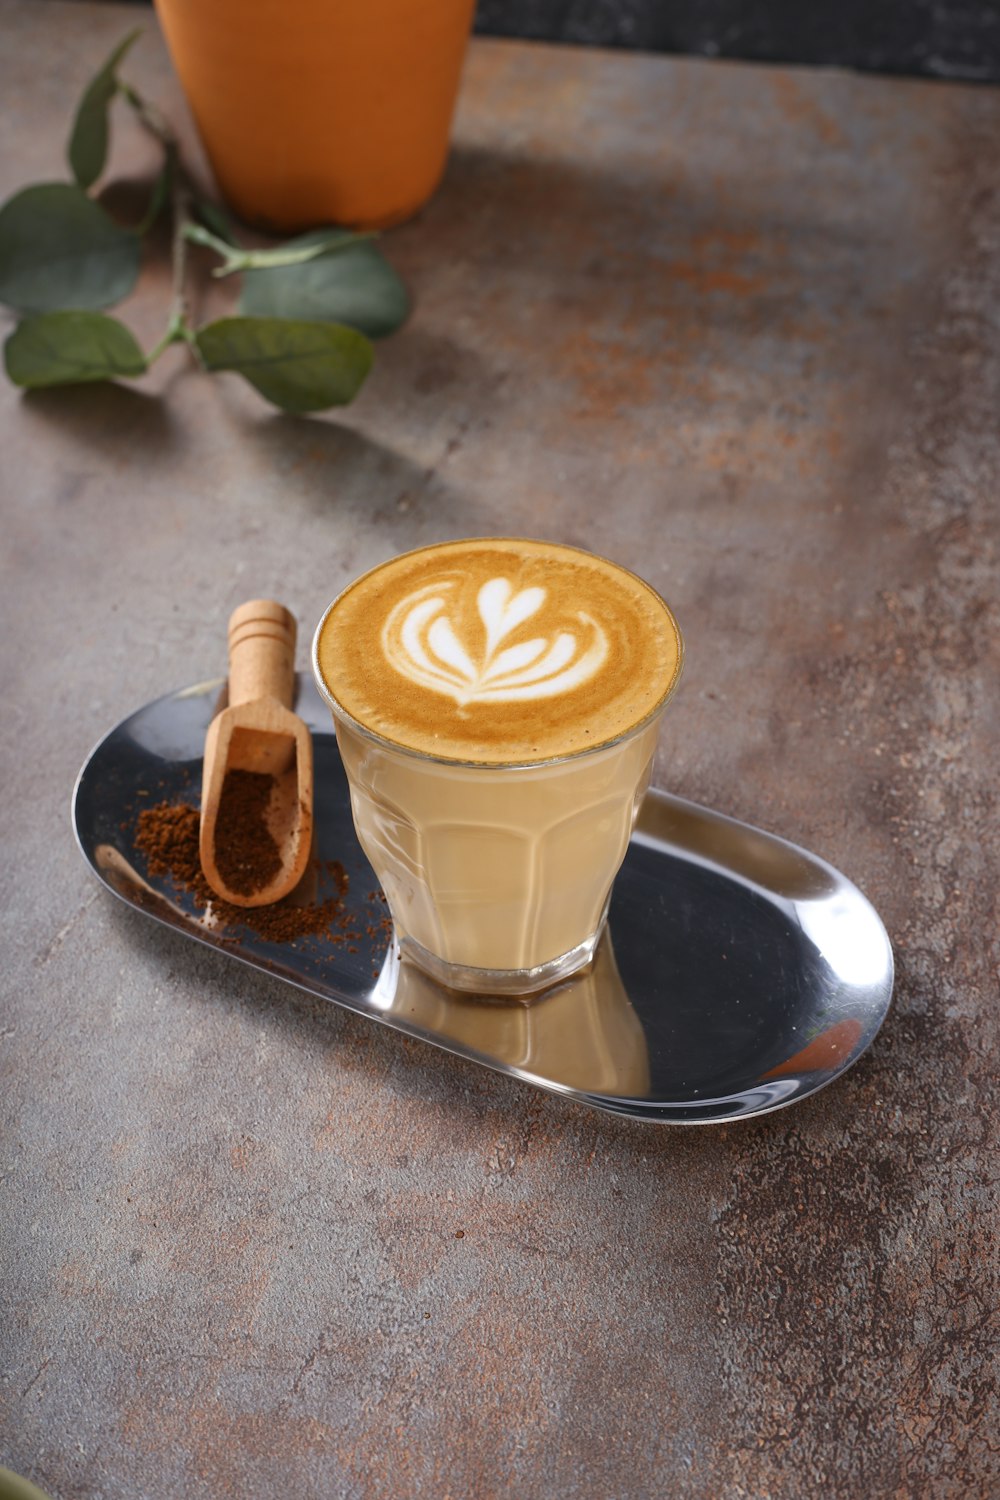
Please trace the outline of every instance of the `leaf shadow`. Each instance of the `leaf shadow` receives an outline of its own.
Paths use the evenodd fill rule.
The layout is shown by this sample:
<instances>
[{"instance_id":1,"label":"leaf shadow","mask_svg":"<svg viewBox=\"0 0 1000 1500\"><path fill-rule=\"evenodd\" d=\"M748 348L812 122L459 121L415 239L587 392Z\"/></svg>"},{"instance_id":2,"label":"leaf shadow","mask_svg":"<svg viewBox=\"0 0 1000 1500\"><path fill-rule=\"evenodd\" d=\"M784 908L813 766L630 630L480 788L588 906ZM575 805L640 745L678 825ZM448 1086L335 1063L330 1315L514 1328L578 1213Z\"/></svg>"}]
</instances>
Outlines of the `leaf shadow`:
<instances>
[{"instance_id":1,"label":"leaf shadow","mask_svg":"<svg viewBox=\"0 0 1000 1500\"><path fill-rule=\"evenodd\" d=\"M143 222L148 211L157 173L152 172L147 175L112 179L101 188L97 196L97 201L115 221L126 227L135 228ZM158 220L158 233L162 238L163 246L169 247L168 213L164 212Z\"/></svg>"},{"instance_id":2,"label":"leaf shadow","mask_svg":"<svg viewBox=\"0 0 1000 1500\"><path fill-rule=\"evenodd\" d=\"M481 351L423 320L419 308L414 318L394 336L376 345L376 366L371 378L372 393L380 408L391 413L398 408L403 416L424 426L441 422L444 402L456 415L468 409L492 412L507 376L501 364L487 359Z\"/></svg>"},{"instance_id":3,"label":"leaf shadow","mask_svg":"<svg viewBox=\"0 0 1000 1500\"><path fill-rule=\"evenodd\" d=\"M254 420L241 416L235 418L241 446L253 459L254 469L281 475L284 504L297 503L305 513L324 518L335 510L340 518L355 516L359 522L351 534L363 535L361 528L383 527L394 551L448 535L465 535L475 528L474 498L455 489L441 471L447 448L435 462L423 465L378 438L343 423L275 413ZM341 560L349 567L352 558L346 553Z\"/></svg>"},{"instance_id":4,"label":"leaf shadow","mask_svg":"<svg viewBox=\"0 0 1000 1500\"><path fill-rule=\"evenodd\" d=\"M87 384L26 391L21 399L32 416L58 426L61 435L68 433L75 442L93 449L110 460L121 451L124 433L132 451L140 452L147 458L161 455L171 448L175 440L174 425L164 400L160 397L112 382Z\"/></svg>"}]
</instances>

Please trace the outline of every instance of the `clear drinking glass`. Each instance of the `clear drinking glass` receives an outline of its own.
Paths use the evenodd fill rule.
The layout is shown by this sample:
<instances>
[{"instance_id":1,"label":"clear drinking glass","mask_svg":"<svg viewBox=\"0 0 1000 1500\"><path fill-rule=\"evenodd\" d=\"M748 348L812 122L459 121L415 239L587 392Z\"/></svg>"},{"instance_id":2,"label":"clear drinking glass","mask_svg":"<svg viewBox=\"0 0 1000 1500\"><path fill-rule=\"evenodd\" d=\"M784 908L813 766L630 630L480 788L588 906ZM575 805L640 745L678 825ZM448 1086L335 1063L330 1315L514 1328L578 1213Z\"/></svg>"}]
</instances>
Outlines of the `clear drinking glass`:
<instances>
[{"instance_id":1,"label":"clear drinking glass","mask_svg":"<svg viewBox=\"0 0 1000 1500\"><path fill-rule=\"evenodd\" d=\"M328 618L357 585L352 585L327 611L316 632L312 658L318 685L332 710L340 751L349 781L356 832L386 895L401 952L441 983L463 991L500 995L531 994L589 964L604 928L613 880L624 858L651 770L663 711L679 671L679 634L674 674L645 717L611 740L549 759L472 762L391 742L344 707L336 678L345 668L326 652L328 680L321 665L320 641ZM648 586L617 570L651 595L677 632L670 612ZM378 579L378 568L358 583Z\"/></svg>"},{"instance_id":2,"label":"clear drinking glass","mask_svg":"<svg viewBox=\"0 0 1000 1500\"><path fill-rule=\"evenodd\" d=\"M613 879L621 865L650 774L662 713L612 746L556 761L529 765L465 766L388 746L371 738L334 708L337 739L350 784L355 828L386 896L401 951L440 981L456 989L514 994L538 991L590 961L605 923Z\"/></svg>"}]
</instances>

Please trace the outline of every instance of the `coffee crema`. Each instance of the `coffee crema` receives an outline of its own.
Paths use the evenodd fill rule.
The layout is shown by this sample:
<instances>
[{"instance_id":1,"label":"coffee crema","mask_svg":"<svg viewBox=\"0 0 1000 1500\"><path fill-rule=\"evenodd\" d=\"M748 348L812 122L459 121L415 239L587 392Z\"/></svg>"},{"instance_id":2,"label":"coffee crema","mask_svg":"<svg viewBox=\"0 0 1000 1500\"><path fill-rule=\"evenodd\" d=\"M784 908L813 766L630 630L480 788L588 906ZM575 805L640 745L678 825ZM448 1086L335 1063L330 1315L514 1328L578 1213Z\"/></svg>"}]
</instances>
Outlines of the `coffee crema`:
<instances>
[{"instance_id":1,"label":"coffee crema","mask_svg":"<svg viewBox=\"0 0 1000 1500\"><path fill-rule=\"evenodd\" d=\"M333 603L320 624L314 648L317 671L335 705L368 732L395 745L446 760L496 765L533 763L597 749L639 726L665 701L680 675L681 637L670 610L652 588L630 572L582 550L548 542L493 538L440 544L403 555L363 575Z\"/></svg>"}]
</instances>

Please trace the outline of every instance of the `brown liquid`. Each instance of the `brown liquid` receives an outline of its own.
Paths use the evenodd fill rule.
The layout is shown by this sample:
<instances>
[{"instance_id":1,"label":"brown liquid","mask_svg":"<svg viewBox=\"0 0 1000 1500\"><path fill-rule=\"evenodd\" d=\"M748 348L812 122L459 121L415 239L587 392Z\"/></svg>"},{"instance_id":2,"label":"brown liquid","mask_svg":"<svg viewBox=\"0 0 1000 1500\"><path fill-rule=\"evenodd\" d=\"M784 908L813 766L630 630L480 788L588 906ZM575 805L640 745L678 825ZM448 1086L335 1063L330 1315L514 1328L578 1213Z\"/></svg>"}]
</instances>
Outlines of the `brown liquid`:
<instances>
[{"instance_id":1,"label":"brown liquid","mask_svg":"<svg viewBox=\"0 0 1000 1500\"><path fill-rule=\"evenodd\" d=\"M352 791L352 808L358 836L387 896L398 937L407 951L409 941L449 965L478 970L531 970L559 959L599 933L612 881L622 861L649 776L659 728L659 713L650 724L597 753L533 767L461 766L418 757L376 744L339 720L336 734Z\"/></svg>"},{"instance_id":2,"label":"brown liquid","mask_svg":"<svg viewBox=\"0 0 1000 1500\"><path fill-rule=\"evenodd\" d=\"M317 673L337 707L367 730L396 745L444 759L490 765L539 762L595 749L629 732L654 714L675 685L681 665L681 638L670 610L650 587L634 575L592 554L556 544L515 539L485 539L442 544L402 556L362 576L331 606L316 636Z\"/></svg>"}]
</instances>

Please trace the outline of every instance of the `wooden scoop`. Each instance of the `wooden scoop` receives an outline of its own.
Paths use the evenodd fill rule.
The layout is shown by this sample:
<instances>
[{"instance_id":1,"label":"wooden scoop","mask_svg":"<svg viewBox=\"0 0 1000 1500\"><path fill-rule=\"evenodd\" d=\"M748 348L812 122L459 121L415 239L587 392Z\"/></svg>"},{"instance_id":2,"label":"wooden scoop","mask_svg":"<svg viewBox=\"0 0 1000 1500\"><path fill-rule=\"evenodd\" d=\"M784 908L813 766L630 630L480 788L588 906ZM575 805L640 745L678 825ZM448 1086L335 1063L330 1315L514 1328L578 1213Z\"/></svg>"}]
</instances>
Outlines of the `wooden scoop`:
<instances>
[{"instance_id":1,"label":"wooden scoop","mask_svg":"<svg viewBox=\"0 0 1000 1500\"><path fill-rule=\"evenodd\" d=\"M305 723L290 710L294 691L295 617L275 601L254 600L237 607L229 620L229 705L214 718L206 734L200 830L200 857L205 878L219 897L238 906L253 907L272 903L289 893L303 876L310 854L313 824L313 761L311 736Z\"/></svg>"}]
</instances>

